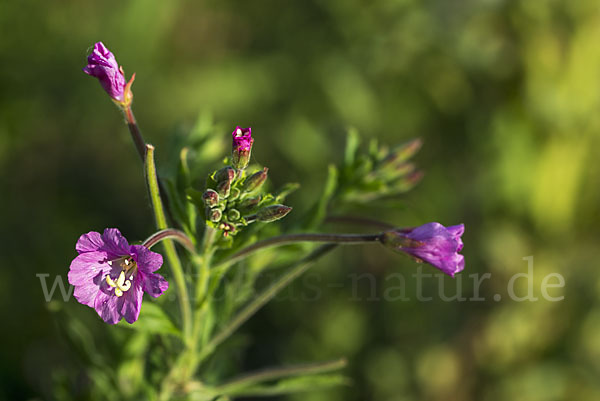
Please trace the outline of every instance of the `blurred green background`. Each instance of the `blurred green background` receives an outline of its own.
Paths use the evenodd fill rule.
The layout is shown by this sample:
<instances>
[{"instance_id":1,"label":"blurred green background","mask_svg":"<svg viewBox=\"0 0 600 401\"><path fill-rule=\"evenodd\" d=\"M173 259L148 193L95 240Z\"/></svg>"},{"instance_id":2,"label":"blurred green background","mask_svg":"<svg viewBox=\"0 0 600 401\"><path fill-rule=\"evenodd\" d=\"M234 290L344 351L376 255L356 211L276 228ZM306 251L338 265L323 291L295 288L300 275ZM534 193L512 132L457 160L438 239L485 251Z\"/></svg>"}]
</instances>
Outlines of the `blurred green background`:
<instances>
[{"instance_id":1,"label":"blurred green background","mask_svg":"<svg viewBox=\"0 0 600 401\"><path fill-rule=\"evenodd\" d=\"M253 126L256 162L269 166L273 182L299 181L304 189L288 200L300 213L321 189L329 162L339 162L347 126L356 127L365 139L377 138L392 145L420 135L426 143L417 160L426 173L425 180L403 199L364 212L401 226L436 221L449 225L464 222L466 269L460 276L463 296L473 296L471 273L492 273L481 289L482 302L416 302L410 276L418 266L405 258L373 248L339 250L320 261L306 278L291 289L300 296L280 297L243 328L251 347L234 362L242 369L295 361L307 361L348 356L352 386L287 398L294 400L508 400L539 401L600 399L600 278L598 252L600 213L600 169L596 159L600 145L600 5L597 0L559 1L429 0L184 1L0 1L0 303L2 310L0 400L55 399L53 384L58 373L82 369L60 334L62 322L52 310L63 309L99 333L109 330L91 311L72 300L67 306L45 303L37 273L65 276L80 233L116 226L130 239L144 239L153 228L140 164L120 115L96 82L81 72L90 46L101 39L129 74L136 72L134 110L147 139L156 145L159 162L167 160L172 133L192 128L200 112L211 113L225 138L236 125ZM505 295L510 276L527 270L526 256L534 255L534 290L539 302L514 302ZM406 275L409 301L370 300L372 281L353 286L350 274L372 273L378 298L396 283L385 279L397 271ZM540 285L547 273L562 273L566 287L549 291L552 296L565 296L560 303L541 299ZM426 281L423 294L437 295L438 278ZM443 279L449 296L458 280ZM527 290L525 280L519 280L518 294Z\"/></svg>"}]
</instances>

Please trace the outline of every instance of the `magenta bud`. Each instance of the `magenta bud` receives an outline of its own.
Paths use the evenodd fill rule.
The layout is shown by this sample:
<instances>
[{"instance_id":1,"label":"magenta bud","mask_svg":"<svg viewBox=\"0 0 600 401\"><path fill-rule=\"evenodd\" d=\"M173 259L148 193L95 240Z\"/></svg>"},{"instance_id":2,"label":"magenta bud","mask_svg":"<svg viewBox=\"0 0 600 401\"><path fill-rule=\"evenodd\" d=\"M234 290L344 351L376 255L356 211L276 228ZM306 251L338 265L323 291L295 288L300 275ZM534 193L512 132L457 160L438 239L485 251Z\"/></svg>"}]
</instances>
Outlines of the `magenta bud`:
<instances>
[{"instance_id":1,"label":"magenta bud","mask_svg":"<svg viewBox=\"0 0 600 401\"><path fill-rule=\"evenodd\" d=\"M97 42L94 46L92 53L88 57L88 65L82 69L85 73L98 79L102 87L117 104L126 107L130 105L133 97L131 90L131 86L135 76L134 73L129 82L126 81L123 70L118 64L113 54L104 46L102 42Z\"/></svg>"},{"instance_id":2,"label":"magenta bud","mask_svg":"<svg viewBox=\"0 0 600 401\"><path fill-rule=\"evenodd\" d=\"M463 249L463 243L461 237L464 232L464 224L446 227L438 223L432 222L418 227L407 229L389 231L384 233L381 238L382 244L394 250L406 253L421 261L426 262L436 267L446 274L453 276L464 269L464 256L458 253Z\"/></svg>"},{"instance_id":3,"label":"magenta bud","mask_svg":"<svg viewBox=\"0 0 600 401\"><path fill-rule=\"evenodd\" d=\"M233 140L232 143L232 163L235 168L239 170L245 169L249 163L253 141L251 134L251 128L242 128L238 126L232 133Z\"/></svg>"},{"instance_id":4,"label":"magenta bud","mask_svg":"<svg viewBox=\"0 0 600 401\"><path fill-rule=\"evenodd\" d=\"M268 168L265 167L262 171L257 172L250 176L244 181L243 188L244 192L251 192L261 187L267 178L268 172Z\"/></svg>"},{"instance_id":5,"label":"magenta bud","mask_svg":"<svg viewBox=\"0 0 600 401\"><path fill-rule=\"evenodd\" d=\"M206 206L211 207L217 205L219 201L219 196L217 192L211 189L207 189L202 195L202 199L204 202Z\"/></svg>"},{"instance_id":6,"label":"magenta bud","mask_svg":"<svg viewBox=\"0 0 600 401\"><path fill-rule=\"evenodd\" d=\"M272 222L280 219L286 216L292 209L291 207L279 204L268 206L261 209L257 212L257 220L263 222Z\"/></svg>"}]
</instances>

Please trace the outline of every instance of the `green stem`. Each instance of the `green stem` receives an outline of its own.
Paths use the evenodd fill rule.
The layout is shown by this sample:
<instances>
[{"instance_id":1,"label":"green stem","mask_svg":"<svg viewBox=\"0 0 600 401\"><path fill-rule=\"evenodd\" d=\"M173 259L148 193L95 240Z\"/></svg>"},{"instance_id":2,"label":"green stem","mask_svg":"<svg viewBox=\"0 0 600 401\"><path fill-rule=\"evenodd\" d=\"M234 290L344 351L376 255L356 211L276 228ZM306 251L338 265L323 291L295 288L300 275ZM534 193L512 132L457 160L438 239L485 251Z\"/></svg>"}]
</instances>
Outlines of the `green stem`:
<instances>
[{"instance_id":1,"label":"green stem","mask_svg":"<svg viewBox=\"0 0 600 401\"><path fill-rule=\"evenodd\" d=\"M177 241L189 251L193 254L197 253L196 252L194 245L190 238L186 234L179 230L173 229L163 229L153 234L144 241L142 245L149 249L158 243L164 240L171 239Z\"/></svg>"},{"instance_id":2,"label":"green stem","mask_svg":"<svg viewBox=\"0 0 600 401\"><path fill-rule=\"evenodd\" d=\"M188 293L183 272L183 268L176 251L174 243L170 240L163 241L166 256L172 271L175 283L182 316L183 331L185 340L189 340L191 332L191 321L192 317ZM162 230L167 229L167 222L161 199L154 160L154 145L146 144L146 178L155 215L157 229Z\"/></svg>"},{"instance_id":3,"label":"green stem","mask_svg":"<svg viewBox=\"0 0 600 401\"><path fill-rule=\"evenodd\" d=\"M338 359L338 360L282 367L277 368L265 369L255 372L246 374L223 384L215 388L214 391L217 394L224 394L231 395L250 386L261 383L285 378L326 373L344 368L347 364L346 359Z\"/></svg>"},{"instance_id":4,"label":"green stem","mask_svg":"<svg viewBox=\"0 0 600 401\"><path fill-rule=\"evenodd\" d=\"M202 244L202 257L200 260L196 259L194 264L198 267L197 272L196 291L195 295L196 299L194 314L194 325L192 333L192 347L189 368L190 374L193 374L199 361L197 357L196 351L199 339L202 329L203 318L209 307L209 303L207 301L208 285L210 277L210 265L214 251L213 246L214 241L217 231L211 227L205 225L205 229Z\"/></svg>"},{"instance_id":5,"label":"green stem","mask_svg":"<svg viewBox=\"0 0 600 401\"><path fill-rule=\"evenodd\" d=\"M123 110L130 133L138 154L145 165L146 160L146 145L130 105L122 109ZM158 172L157 174L158 187L160 191L161 198L164 204L164 207L171 221L174 221L167 194L163 186L161 181L158 177Z\"/></svg>"},{"instance_id":6,"label":"green stem","mask_svg":"<svg viewBox=\"0 0 600 401\"><path fill-rule=\"evenodd\" d=\"M198 358L198 363L209 355L236 330L261 308L272 299L284 288L295 279L305 272L312 264L317 259L335 248L338 244L326 244L318 248L301 260L291 265L284 274L245 307L229 322L225 325L217 335L210 340L206 346L202 349Z\"/></svg>"}]
</instances>

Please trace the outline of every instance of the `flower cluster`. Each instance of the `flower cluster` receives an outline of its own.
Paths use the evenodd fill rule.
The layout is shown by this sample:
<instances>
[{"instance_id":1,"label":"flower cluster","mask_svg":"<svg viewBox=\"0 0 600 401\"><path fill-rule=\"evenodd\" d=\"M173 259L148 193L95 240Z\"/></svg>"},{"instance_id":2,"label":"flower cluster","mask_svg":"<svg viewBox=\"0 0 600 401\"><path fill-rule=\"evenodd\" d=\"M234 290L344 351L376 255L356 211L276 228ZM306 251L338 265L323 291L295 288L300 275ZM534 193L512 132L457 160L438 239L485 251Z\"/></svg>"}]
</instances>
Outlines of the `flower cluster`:
<instances>
[{"instance_id":1,"label":"flower cluster","mask_svg":"<svg viewBox=\"0 0 600 401\"><path fill-rule=\"evenodd\" d=\"M286 216L293 208L276 203L277 199L272 195L263 193L263 186L268 176L268 167L247 176L245 169L248 164L254 140L251 135L251 128L241 128L237 126L232 134L233 139L232 148L232 166L228 165L214 172L209 176L207 188L201 196L206 217L207 224L223 232L225 237L235 234L238 228L257 221L262 222L273 222Z\"/></svg>"},{"instance_id":2,"label":"flower cluster","mask_svg":"<svg viewBox=\"0 0 600 401\"><path fill-rule=\"evenodd\" d=\"M153 297L159 297L168 287L168 283L161 275L153 273L160 268L163 262L162 256L141 245L129 245L118 229L108 228L101 234L93 231L81 236L76 245L76 250L79 254L71 263L68 275L69 283L74 286L74 296L80 303L94 308L100 317L107 323L116 324L123 318L129 323L135 322L139 315L144 291Z\"/></svg>"}]
</instances>

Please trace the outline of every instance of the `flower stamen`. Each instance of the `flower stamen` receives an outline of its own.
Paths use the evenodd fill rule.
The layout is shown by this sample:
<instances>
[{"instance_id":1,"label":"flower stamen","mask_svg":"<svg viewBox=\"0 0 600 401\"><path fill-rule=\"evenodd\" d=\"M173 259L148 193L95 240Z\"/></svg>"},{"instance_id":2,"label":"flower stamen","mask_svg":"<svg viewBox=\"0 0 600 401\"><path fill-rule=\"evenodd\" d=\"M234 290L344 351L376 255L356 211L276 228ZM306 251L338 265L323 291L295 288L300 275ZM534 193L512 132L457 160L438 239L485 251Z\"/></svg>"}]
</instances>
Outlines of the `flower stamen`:
<instances>
[{"instance_id":1,"label":"flower stamen","mask_svg":"<svg viewBox=\"0 0 600 401\"><path fill-rule=\"evenodd\" d=\"M124 270L123 272L122 270L116 282L108 275L106 277L106 282L110 287L115 289L115 295L120 298L124 292L128 291L131 287L131 281L126 279Z\"/></svg>"}]
</instances>

